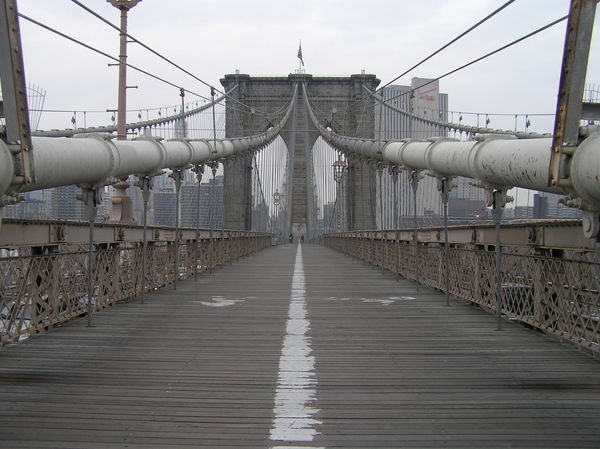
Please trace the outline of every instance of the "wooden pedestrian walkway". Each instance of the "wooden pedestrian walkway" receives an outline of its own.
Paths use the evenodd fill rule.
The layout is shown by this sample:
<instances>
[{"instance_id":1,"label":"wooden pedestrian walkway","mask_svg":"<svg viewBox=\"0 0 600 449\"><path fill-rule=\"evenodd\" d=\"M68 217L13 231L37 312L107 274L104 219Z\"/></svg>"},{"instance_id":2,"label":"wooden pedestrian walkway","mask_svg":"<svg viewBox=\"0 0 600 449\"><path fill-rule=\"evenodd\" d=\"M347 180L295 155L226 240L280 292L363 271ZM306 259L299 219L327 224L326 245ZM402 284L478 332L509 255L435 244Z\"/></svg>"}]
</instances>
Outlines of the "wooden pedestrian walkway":
<instances>
[{"instance_id":1,"label":"wooden pedestrian walkway","mask_svg":"<svg viewBox=\"0 0 600 449\"><path fill-rule=\"evenodd\" d=\"M85 317L0 351L0 448L154 449L205 448L219 449L252 448L600 448L600 362L549 337L507 322L504 331L496 331L495 318L472 306L455 302L446 308L444 295L423 287L417 293L414 285L321 246L292 244L271 248L201 277L146 295L144 305L138 300L117 305L94 316L94 326L88 329Z\"/></svg>"}]
</instances>

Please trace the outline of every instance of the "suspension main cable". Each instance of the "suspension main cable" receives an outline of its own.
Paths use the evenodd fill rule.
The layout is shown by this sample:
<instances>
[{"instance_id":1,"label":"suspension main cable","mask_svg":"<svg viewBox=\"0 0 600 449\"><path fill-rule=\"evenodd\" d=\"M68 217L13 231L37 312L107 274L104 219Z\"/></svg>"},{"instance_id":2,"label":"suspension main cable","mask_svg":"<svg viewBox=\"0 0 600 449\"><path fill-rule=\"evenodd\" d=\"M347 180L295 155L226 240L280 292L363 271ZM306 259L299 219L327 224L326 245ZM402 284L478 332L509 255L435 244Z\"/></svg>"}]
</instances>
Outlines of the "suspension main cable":
<instances>
[{"instance_id":1,"label":"suspension main cable","mask_svg":"<svg viewBox=\"0 0 600 449\"><path fill-rule=\"evenodd\" d=\"M505 3L482 19L460 34L426 57L387 83L379 88L379 90L383 91L383 89L407 74L412 71L444 50L493 17L511 4L517 0L510 0ZM358 103L363 101L367 98L364 98L353 102ZM351 107L352 103L346 107Z\"/></svg>"},{"instance_id":2,"label":"suspension main cable","mask_svg":"<svg viewBox=\"0 0 600 449\"><path fill-rule=\"evenodd\" d=\"M376 91L372 91L368 90L369 95L358 102L363 101L368 98L373 97L380 103L389 108L392 107L389 103L393 100L407 96L434 82L438 81L446 77L485 59L533 36L567 19L569 15L566 15L549 23L519 38L514 40L509 43L460 66L438 77L431 79L424 83L414 88L407 90L389 98L384 99L382 95L381 99L376 98Z\"/></svg>"},{"instance_id":3,"label":"suspension main cable","mask_svg":"<svg viewBox=\"0 0 600 449\"><path fill-rule=\"evenodd\" d=\"M485 59L509 48L563 21L569 17L565 15L533 31L498 48L481 56L438 77L431 79L425 83L382 101L384 105L389 101L409 95L411 95L416 91L436 81L438 81L446 77L470 66ZM374 91L364 97L349 104L346 108L347 109L354 105L365 101L375 95L376 91Z\"/></svg>"},{"instance_id":4,"label":"suspension main cable","mask_svg":"<svg viewBox=\"0 0 600 449\"><path fill-rule=\"evenodd\" d=\"M120 63L119 59L104 52L94 47L55 29L21 13L17 13L20 17L28 21L57 35L73 42L107 58ZM140 68L125 62L125 65L137 71L178 89L182 89L182 87ZM183 88L185 92L192 94L203 99L209 100L211 99L187 89Z\"/></svg>"},{"instance_id":5,"label":"suspension main cable","mask_svg":"<svg viewBox=\"0 0 600 449\"><path fill-rule=\"evenodd\" d=\"M235 102L250 109L251 107L228 95L227 93L220 90L210 84L192 73L181 66L142 42L128 33L124 34L133 41L160 58L206 86L225 96ZM121 29L99 14L77 0L70 0L75 4L88 12L106 24L118 31L121 32Z\"/></svg>"}]
</instances>

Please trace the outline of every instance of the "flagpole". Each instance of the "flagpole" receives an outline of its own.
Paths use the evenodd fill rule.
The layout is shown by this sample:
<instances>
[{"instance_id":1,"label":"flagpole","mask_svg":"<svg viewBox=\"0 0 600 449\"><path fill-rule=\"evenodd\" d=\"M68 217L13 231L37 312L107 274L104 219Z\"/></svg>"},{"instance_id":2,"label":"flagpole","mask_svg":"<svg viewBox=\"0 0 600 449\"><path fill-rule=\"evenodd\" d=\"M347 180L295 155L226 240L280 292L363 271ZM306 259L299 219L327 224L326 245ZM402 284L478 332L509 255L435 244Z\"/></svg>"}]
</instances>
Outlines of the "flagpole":
<instances>
[{"instance_id":1,"label":"flagpole","mask_svg":"<svg viewBox=\"0 0 600 449\"><path fill-rule=\"evenodd\" d=\"M299 47L298 51L297 56L299 60L298 73L302 73L302 68L304 65L302 53L301 44L301 39L299 42Z\"/></svg>"}]
</instances>

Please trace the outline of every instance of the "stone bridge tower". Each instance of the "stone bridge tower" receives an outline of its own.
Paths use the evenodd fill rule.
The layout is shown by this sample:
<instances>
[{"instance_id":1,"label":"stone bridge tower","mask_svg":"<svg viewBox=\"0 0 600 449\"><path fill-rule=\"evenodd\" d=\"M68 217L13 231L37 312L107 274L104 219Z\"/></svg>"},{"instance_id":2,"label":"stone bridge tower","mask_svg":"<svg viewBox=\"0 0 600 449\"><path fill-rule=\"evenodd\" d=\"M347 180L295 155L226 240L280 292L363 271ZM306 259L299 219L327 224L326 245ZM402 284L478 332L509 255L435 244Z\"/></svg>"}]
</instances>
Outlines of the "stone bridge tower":
<instances>
[{"instance_id":1,"label":"stone bridge tower","mask_svg":"<svg viewBox=\"0 0 600 449\"><path fill-rule=\"evenodd\" d=\"M308 74L291 74L286 77L253 77L243 74L229 74L220 80L226 91L238 86L230 95L234 100L226 99L226 138L257 134L266 130L271 122L277 120L275 114L288 104L296 84L298 88L297 102L281 135L292 157L292 180L287 182L292 188L292 204L290 232L309 235L309 223L307 215L312 189L309 185L307 167L311 162L313 146L319 135L310 118L302 90L306 88L314 110L320 122L330 124L337 133L350 136L369 138L374 138L374 99L368 93L375 90L380 82L375 75L363 74L346 77L314 77ZM231 229L251 229L251 192L252 160L239 157L225 161L224 220L225 227ZM373 229L375 225L375 189L371 188L375 181L375 173L373 165L349 155L348 160L347 222L351 229ZM236 100L252 108L249 114L238 112L242 107Z\"/></svg>"}]
</instances>

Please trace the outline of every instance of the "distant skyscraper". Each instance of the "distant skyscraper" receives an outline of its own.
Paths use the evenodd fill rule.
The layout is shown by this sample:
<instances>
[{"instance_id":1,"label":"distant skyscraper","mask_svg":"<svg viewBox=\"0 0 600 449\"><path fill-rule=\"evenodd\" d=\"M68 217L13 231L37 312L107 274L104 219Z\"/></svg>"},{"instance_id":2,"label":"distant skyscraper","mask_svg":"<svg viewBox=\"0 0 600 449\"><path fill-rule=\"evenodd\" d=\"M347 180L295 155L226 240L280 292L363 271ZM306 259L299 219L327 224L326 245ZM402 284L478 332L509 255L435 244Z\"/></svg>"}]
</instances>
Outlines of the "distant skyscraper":
<instances>
[{"instance_id":1,"label":"distant skyscraper","mask_svg":"<svg viewBox=\"0 0 600 449\"><path fill-rule=\"evenodd\" d=\"M385 106L381 111L376 105L375 116L375 136L380 135L382 140L397 139L428 139L434 137L447 137L447 130L437 125L419 120L421 118L433 121L448 122L448 95L439 92L439 82L423 78L412 78L410 86L391 85L385 88L383 94L384 100L393 107L412 114L412 118ZM449 217L457 219L470 219L487 216L484 190L471 184L473 180L462 177L453 178L453 189L450 194L449 207ZM437 189L437 179L426 176L420 180L417 193L417 215L421 217L424 223L435 223L442 213L441 197ZM398 193L400 226L412 226L413 204L413 196L409 173L400 170L398 181ZM378 123L381 116L381 125Z\"/></svg>"},{"instance_id":2,"label":"distant skyscraper","mask_svg":"<svg viewBox=\"0 0 600 449\"><path fill-rule=\"evenodd\" d=\"M115 190L111 185L103 189L102 196L102 201L98 208L97 215L103 219L109 217L110 199Z\"/></svg>"},{"instance_id":3,"label":"distant skyscraper","mask_svg":"<svg viewBox=\"0 0 600 449\"><path fill-rule=\"evenodd\" d=\"M534 208L533 207L523 206L515 206L513 210L513 218L516 219L530 219L534 218L533 215Z\"/></svg>"},{"instance_id":4,"label":"distant skyscraper","mask_svg":"<svg viewBox=\"0 0 600 449\"><path fill-rule=\"evenodd\" d=\"M37 219L48 219L50 214L49 207L49 202L45 201L47 195L49 198L50 190L39 190L41 191L25 192L23 200L15 205L11 205L3 207L3 214L4 218L14 218Z\"/></svg>"},{"instance_id":5,"label":"distant skyscraper","mask_svg":"<svg viewBox=\"0 0 600 449\"><path fill-rule=\"evenodd\" d=\"M447 121L448 113L448 95L444 93L439 93L439 82L421 78L412 78L411 86L391 85L384 88L383 96L386 103L393 107L426 119L438 121ZM385 106L381 112L377 103L375 109L375 136L381 135L382 139L404 139L408 138L423 139L434 137L447 136L447 131L435 125L423 123L406 115L401 114ZM378 123L381 115L381 129Z\"/></svg>"},{"instance_id":6,"label":"distant skyscraper","mask_svg":"<svg viewBox=\"0 0 600 449\"><path fill-rule=\"evenodd\" d=\"M581 218L581 209L571 208L559 202L562 195L544 192L539 192L534 195L534 199L533 218L540 219L546 218L553 219L570 219Z\"/></svg>"},{"instance_id":7,"label":"distant skyscraper","mask_svg":"<svg viewBox=\"0 0 600 449\"><path fill-rule=\"evenodd\" d=\"M197 204L198 186L191 183L182 185L181 190L181 227L188 227L192 228L196 226L197 216L198 216L196 212ZM202 206L200 212L199 226L204 228L203 222L206 214L202 212L206 212ZM203 195L203 186L201 183L200 188L201 199ZM207 217L205 221L208 221Z\"/></svg>"},{"instance_id":8,"label":"distant skyscraper","mask_svg":"<svg viewBox=\"0 0 600 449\"><path fill-rule=\"evenodd\" d=\"M453 187L451 191L448 206L448 214L451 219L478 219L487 218L487 212L485 194L485 190L481 188L472 185L473 179L462 177L457 177L452 180Z\"/></svg>"},{"instance_id":9,"label":"distant skyscraper","mask_svg":"<svg viewBox=\"0 0 600 449\"><path fill-rule=\"evenodd\" d=\"M77 200L77 196L81 189L74 185L56 187L52 190L51 199L51 218L58 220L75 220L80 221L85 219L84 205L82 201Z\"/></svg>"},{"instance_id":10,"label":"distant skyscraper","mask_svg":"<svg viewBox=\"0 0 600 449\"><path fill-rule=\"evenodd\" d=\"M215 184L213 188L212 184L212 180L208 183L204 183L200 184L200 214L199 227L204 228L210 228L210 216L209 205L211 205L214 213L214 221L213 223L215 228L222 228L223 224L223 176L215 176ZM181 223L182 227L190 227L195 228L196 224L197 215L196 211L197 207L198 184L191 182L183 185L181 191Z\"/></svg>"},{"instance_id":11,"label":"distant skyscraper","mask_svg":"<svg viewBox=\"0 0 600 449\"><path fill-rule=\"evenodd\" d=\"M46 219L47 217L46 204L43 198L42 191L38 191L34 192L29 192L25 193L25 200L17 204L17 215L19 218L36 219Z\"/></svg>"},{"instance_id":12,"label":"distant skyscraper","mask_svg":"<svg viewBox=\"0 0 600 449\"><path fill-rule=\"evenodd\" d=\"M175 226L176 216L175 217L176 209L176 195L174 191L170 189L164 188L154 192L153 202L154 210L154 226Z\"/></svg>"}]
</instances>

